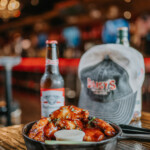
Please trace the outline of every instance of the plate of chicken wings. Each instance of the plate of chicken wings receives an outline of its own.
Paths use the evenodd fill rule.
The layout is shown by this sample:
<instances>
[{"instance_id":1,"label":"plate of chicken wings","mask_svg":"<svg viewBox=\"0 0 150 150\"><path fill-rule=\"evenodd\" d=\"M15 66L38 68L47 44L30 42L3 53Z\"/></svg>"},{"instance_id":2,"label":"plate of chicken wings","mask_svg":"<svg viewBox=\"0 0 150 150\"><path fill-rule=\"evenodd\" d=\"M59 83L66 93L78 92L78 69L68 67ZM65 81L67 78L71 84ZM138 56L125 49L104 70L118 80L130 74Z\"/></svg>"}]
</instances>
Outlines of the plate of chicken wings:
<instances>
[{"instance_id":1,"label":"plate of chicken wings","mask_svg":"<svg viewBox=\"0 0 150 150\"><path fill-rule=\"evenodd\" d=\"M114 145L117 141L115 137L121 133L121 129L116 125L112 123L109 123L101 119L94 117L90 116L88 111L78 107L71 105L67 106L63 106L48 116L50 117L44 117L37 121L30 123L24 126L23 131L23 136L25 140L26 145L29 150L31 149L34 150L34 146L36 150L41 149L41 150L46 149L45 146L51 147L52 150L55 146L62 145L61 149L65 145L66 147L66 142L64 145L61 141L61 144L58 143L52 144L48 146L45 142L46 141L52 141L52 142L56 140L55 133L60 130L79 130L84 132L85 133L83 139L83 145L82 145L82 141L75 146L82 146L88 144L89 144L88 147L89 149L90 145L94 146L94 145L102 142L104 146L106 142L108 146L109 144L114 142ZM38 145L38 148L35 146ZM67 145L67 147L65 149L69 147Z\"/></svg>"}]
</instances>

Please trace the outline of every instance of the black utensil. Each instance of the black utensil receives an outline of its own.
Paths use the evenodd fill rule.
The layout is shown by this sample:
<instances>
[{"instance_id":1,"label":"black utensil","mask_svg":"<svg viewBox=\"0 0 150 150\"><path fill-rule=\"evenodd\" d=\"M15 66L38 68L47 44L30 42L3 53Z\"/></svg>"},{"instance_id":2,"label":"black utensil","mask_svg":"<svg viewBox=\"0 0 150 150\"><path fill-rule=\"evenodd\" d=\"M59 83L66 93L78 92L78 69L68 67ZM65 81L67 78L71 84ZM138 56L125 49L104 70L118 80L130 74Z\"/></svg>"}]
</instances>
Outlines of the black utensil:
<instances>
[{"instance_id":1,"label":"black utensil","mask_svg":"<svg viewBox=\"0 0 150 150\"><path fill-rule=\"evenodd\" d=\"M141 128L132 126L130 125L126 125L122 124L120 125L119 125L124 133L128 133L132 134L130 133L139 134L150 134L150 129Z\"/></svg>"}]
</instances>

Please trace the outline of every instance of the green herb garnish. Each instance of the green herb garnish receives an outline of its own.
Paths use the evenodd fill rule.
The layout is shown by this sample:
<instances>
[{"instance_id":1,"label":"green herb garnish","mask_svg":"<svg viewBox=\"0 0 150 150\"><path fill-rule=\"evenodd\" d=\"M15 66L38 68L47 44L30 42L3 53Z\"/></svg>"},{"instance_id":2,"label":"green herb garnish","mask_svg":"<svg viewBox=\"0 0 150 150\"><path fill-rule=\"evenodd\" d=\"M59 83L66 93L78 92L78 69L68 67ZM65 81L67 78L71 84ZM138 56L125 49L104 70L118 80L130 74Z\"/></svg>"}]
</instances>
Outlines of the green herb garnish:
<instances>
[{"instance_id":1,"label":"green herb garnish","mask_svg":"<svg viewBox=\"0 0 150 150\"><path fill-rule=\"evenodd\" d=\"M73 109L72 107L71 111L75 111L74 107Z\"/></svg>"},{"instance_id":2,"label":"green herb garnish","mask_svg":"<svg viewBox=\"0 0 150 150\"><path fill-rule=\"evenodd\" d=\"M91 120L88 121L88 125L89 124L96 119L95 115Z\"/></svg>"},{"instance_id":3,"label":"green herb garnish","mask_svg":"<svg viewBox=\"0 0 150 150\"><path fill-rule=\"evenodd\" d=\"M52 121L50 120L52 119L48 118L49 123Z\"/></svg>"}]
</instances>

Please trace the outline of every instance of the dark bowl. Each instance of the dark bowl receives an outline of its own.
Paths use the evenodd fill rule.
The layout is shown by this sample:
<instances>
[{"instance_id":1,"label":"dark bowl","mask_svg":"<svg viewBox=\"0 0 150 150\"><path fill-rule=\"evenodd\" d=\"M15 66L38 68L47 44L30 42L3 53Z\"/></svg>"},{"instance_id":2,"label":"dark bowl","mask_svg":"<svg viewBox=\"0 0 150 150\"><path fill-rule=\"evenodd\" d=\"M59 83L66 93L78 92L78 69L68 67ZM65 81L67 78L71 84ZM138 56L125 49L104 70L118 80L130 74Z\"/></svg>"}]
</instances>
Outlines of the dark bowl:
<instances>
[{"instance_id":1,"label":"dark bowl","mask_svg":"<svg viewBox=\"0 0 150 150\"><path fill-rule=\"evenodd\" d=\"M30 130L32 126L35 122L36 121L28 123L24 126L22 132L23 136L27 149L28 150L99 150L97 149L104 150L115 150L117 145L118 138L122 133L122 131L120 127L113 123L110 123L112 127L114 127L117 132L117 133L114 137L98 142L93 142L88 143L88 142L84 144L73 145L59 144L50 145L43 143L45 142L40 142L32 139L28 137L29 130Z\"/></svg>"}]
</instances>

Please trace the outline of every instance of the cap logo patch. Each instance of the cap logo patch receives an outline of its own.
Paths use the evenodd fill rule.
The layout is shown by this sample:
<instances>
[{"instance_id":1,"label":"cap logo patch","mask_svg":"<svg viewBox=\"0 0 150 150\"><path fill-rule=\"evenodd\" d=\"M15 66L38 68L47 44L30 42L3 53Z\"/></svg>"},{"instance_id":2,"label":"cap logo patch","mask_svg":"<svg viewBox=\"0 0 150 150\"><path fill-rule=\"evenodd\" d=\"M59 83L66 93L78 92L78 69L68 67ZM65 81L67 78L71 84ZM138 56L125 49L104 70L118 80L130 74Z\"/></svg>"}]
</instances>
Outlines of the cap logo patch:
<instances>
[{"instance_id":1,"label":"cap logo patch","mask_svg":"<svg viewBox=\"0 0 150 150\"><path fill-rule=\"evenodd\" d=\"M88 77L87 80L87 88L91 90L94 94L99 95L107 95L108 93L108 92L116 90L116 83L114 79L109 79L106 81L95 81Z\"/></svg>"}]
</instances>

